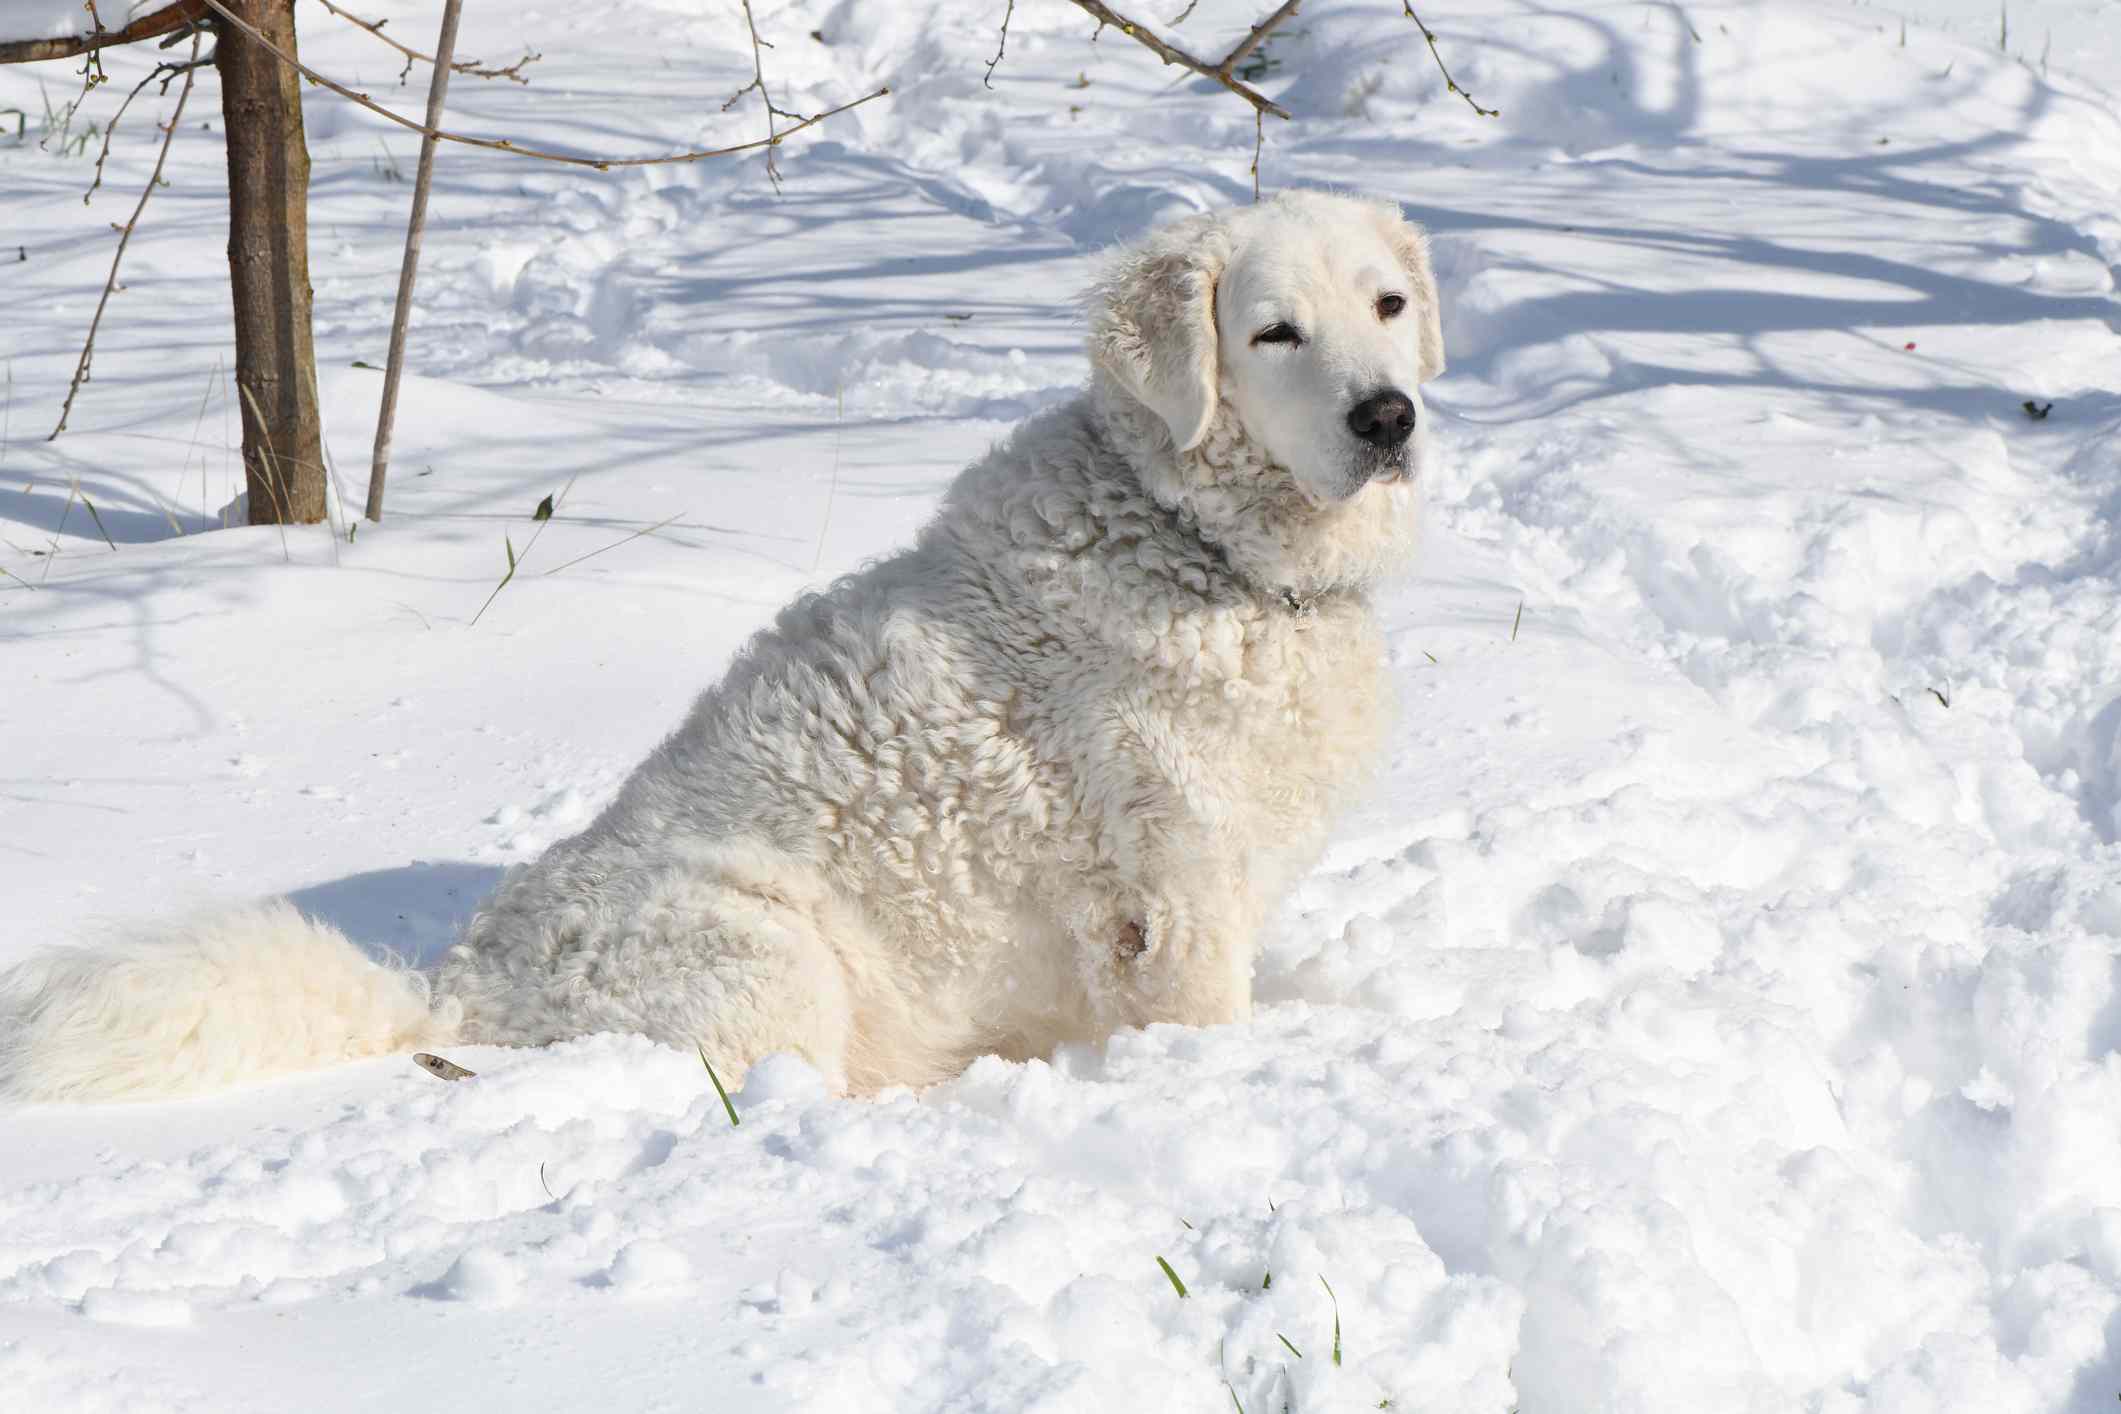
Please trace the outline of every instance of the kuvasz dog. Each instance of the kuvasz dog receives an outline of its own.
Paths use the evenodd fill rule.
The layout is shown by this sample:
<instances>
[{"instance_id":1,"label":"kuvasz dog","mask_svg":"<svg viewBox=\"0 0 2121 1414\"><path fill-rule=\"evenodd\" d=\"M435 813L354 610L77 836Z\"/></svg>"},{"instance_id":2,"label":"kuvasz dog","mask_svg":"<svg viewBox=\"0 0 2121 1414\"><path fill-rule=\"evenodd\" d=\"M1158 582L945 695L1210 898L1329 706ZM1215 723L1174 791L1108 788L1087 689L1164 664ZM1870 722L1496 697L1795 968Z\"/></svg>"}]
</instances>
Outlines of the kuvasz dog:
<instances>
[{"instance_id":1,"label":"kuvasz dog","mask_svg":"<svg viewBox=\"0 0 2121 1414\"><path fill-rule=\"evenodd\" d=\"M116 946L43 954L5 979L0 1091L19 1099L116 1099L180 1093L338 1060L466 1041L534 1045L605 1030L630 1030L706 1056L732 1079L768 1052L798 1052L849 1093L938 1081L983 1053L1025 1058L1134 1024L1243 1021L1261 926L1296 877L1315 862L1333 812L1380 750L1389 696L1368 590L1412 551L1426 432L1418 386L1445 368L1436 290L1423 234L1390 204L1300 191L1247 208L1178 219L1110 260L1089 298L1090 386L1032 420L961 475L913 546L792 604L755 637L588 829L506 878L432 976L384 966L283 902L219 915Z\"/></svg>"}]
</instances>

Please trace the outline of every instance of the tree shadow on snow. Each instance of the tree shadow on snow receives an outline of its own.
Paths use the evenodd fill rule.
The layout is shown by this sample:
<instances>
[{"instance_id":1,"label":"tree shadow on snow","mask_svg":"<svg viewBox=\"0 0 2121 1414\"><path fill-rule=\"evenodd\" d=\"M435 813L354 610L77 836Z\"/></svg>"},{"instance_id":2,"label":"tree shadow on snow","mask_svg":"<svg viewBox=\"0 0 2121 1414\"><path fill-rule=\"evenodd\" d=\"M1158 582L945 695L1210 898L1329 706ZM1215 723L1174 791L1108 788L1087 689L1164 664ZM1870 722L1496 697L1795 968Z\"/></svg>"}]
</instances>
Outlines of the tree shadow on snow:
<instances>
[{"instance_id":1,"label":"tree shadow on snow","mask_svg":"<svg viewBox=\"0 0 2121 1414\"><path fill-rule=\"evenodd\" d=\"M2091 1414L2115 1409L2115 1399L2121 1399L2121 1352L2121 1318L2120 1312L2106 1322L2104 1357L2081 1368L2072 1388L2067 1410L2071 1414Z\"/></svg>"},{"instance_id":2,"label":"tree shadow on snow","mask_svg":"<svg viewBox=\"0 0 2121 1414\"><path fill-rule=\"evenodd\" d=\"M1812 372L1826 363L1775 347L1776 335L1833 333L1898 351L1910 331L2092 321L2121 334L2121 303L2109 293L2035 289L2003 266L2064 259L2105 266L2121 280L2086 230L2040 212L2038 152L2025 138L2070 97L2015 69L2006 80L2028 84L2009 125L1961 139L1902 146L1890 139L1903 111L1889 103L1853 110L1830 137L1846 141L1845 153L1787 151L1691 133L1700 111L1693 45L1679 46L1675 93L1661 106L1640 102L1629 40L1597 24L1606 53L1518 99L1515 116L1552 110L1556 122L1513 125L1539 137L1499 147L1500 170L1514 174L1489 210L1409 199L1405 212L1441 238L1466 237L1462 271L1440 250L1447 323L1466 282L1491 269L1512 275L1537 291L1474 315L1452 367L1497 385L1491 398L1467 386L1456 399L1468 415L1524 417L1661 385L1717 385L1823 392L1964 418L2012 408L2032 390L1941 379L1980 360L1980 350L1925 350L1902 378L1837 382ZM1630 356L1599 336L1721 335L1749 366L1689 367ZM1578 335L1596 342L1613 366L1605 376L1552 378L1506 365L1511 355ZM1656 282L1589 281L1571 251L1577 241L1634 248ZM1397 139L1338 136L1300 144L1306 154L1388 160L1405 154ZM1880 241L1860 246L1831 231L1810 242L1822 201L1871 216ZM1601 220L1595 209L1603 173L1637 190L1667 190L1670 199L1633 206L1624 220ZM1923 100L1946 105L1979 97L1996 76L1971 72L1955 82L1936 76ZM1484 250L1480 237L1513 231L1549 236L1533 254L1521 242ZM1574 160L1554 159L1558 132L1571 135ZM1525 179L1525 158L1546 175Z\"/></svg>"}]
</instances>

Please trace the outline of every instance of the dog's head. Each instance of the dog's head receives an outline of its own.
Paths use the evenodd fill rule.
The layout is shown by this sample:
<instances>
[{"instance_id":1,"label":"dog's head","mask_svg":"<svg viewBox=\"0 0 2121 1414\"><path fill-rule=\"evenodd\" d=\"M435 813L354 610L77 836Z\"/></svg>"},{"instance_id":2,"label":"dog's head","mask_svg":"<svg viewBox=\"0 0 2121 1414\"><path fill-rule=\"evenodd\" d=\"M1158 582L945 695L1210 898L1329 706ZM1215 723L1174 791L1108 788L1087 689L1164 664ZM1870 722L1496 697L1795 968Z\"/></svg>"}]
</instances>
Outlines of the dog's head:
<instances>
[{"instance_id":1,"label":"dog's head","mask_svg":"<svg viewBox=\"0 0 2121 1414\"><path fill-rule=\"evenodd\" d=\"M1189 217L1159 229L1113 261L1092 294L1090 347L1093 362L1112 382L1160 419L1180 456L1199 449L1224 414L1271 467L1281 469L1307 501L1324 508L1353 500L1377 483L1404 483L1419 474L1427 445L1418 386L1444 371L1444 353L1435 281L1424 235L1389 204L1315 192L1291 192L1249 208Z\"/></svg>"}]
</instances>

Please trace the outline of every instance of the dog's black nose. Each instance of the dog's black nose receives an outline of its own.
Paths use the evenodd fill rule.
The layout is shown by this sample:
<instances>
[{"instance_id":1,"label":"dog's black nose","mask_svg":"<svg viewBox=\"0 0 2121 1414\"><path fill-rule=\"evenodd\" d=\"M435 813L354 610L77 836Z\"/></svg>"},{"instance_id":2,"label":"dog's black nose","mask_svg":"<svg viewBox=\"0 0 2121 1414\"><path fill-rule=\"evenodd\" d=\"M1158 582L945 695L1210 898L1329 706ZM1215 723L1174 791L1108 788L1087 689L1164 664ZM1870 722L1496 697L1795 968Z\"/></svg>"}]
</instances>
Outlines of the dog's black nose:
<instances>
[{"instance_id":1,"label":"dog's black nose","mask_svg":"<svg viewBox=\"0 0 2121 1414\"><path fill-rule=\"evenodd\" d=\"M1357 437L1381 450L1395 450L1406 442L1415 426L1415 415L1411 398L1398 390L1389 388L1372 394L1355 405L1347 415L1348 425Z\"/></svg>"}]
</instances>

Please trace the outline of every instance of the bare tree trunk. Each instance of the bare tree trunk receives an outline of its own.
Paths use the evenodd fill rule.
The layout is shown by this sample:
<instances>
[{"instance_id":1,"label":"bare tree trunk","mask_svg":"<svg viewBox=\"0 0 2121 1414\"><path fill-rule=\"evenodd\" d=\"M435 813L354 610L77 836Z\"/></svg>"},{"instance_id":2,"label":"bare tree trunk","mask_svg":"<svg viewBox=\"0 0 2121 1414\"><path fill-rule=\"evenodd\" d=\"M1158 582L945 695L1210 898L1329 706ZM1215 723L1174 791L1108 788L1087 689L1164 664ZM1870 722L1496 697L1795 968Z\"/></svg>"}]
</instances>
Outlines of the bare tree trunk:
<instances>
[{"instance_id":1,"label":"bare tree trunk","mask_svg":"<svg viewBox=\"0 0 2121 1414\"><path fill-rule=\"evenodd\" d=\"M220 77L230 180L230 262L235 317L236 363L250 523L317 522L326 516L326 488L316 401L306 214L309 168L296 73L249 36L226 24L220 26L216 54ZM296 50L293 0L224 0L230 9L291 56Z\"/></svg>"}]
</instances>

